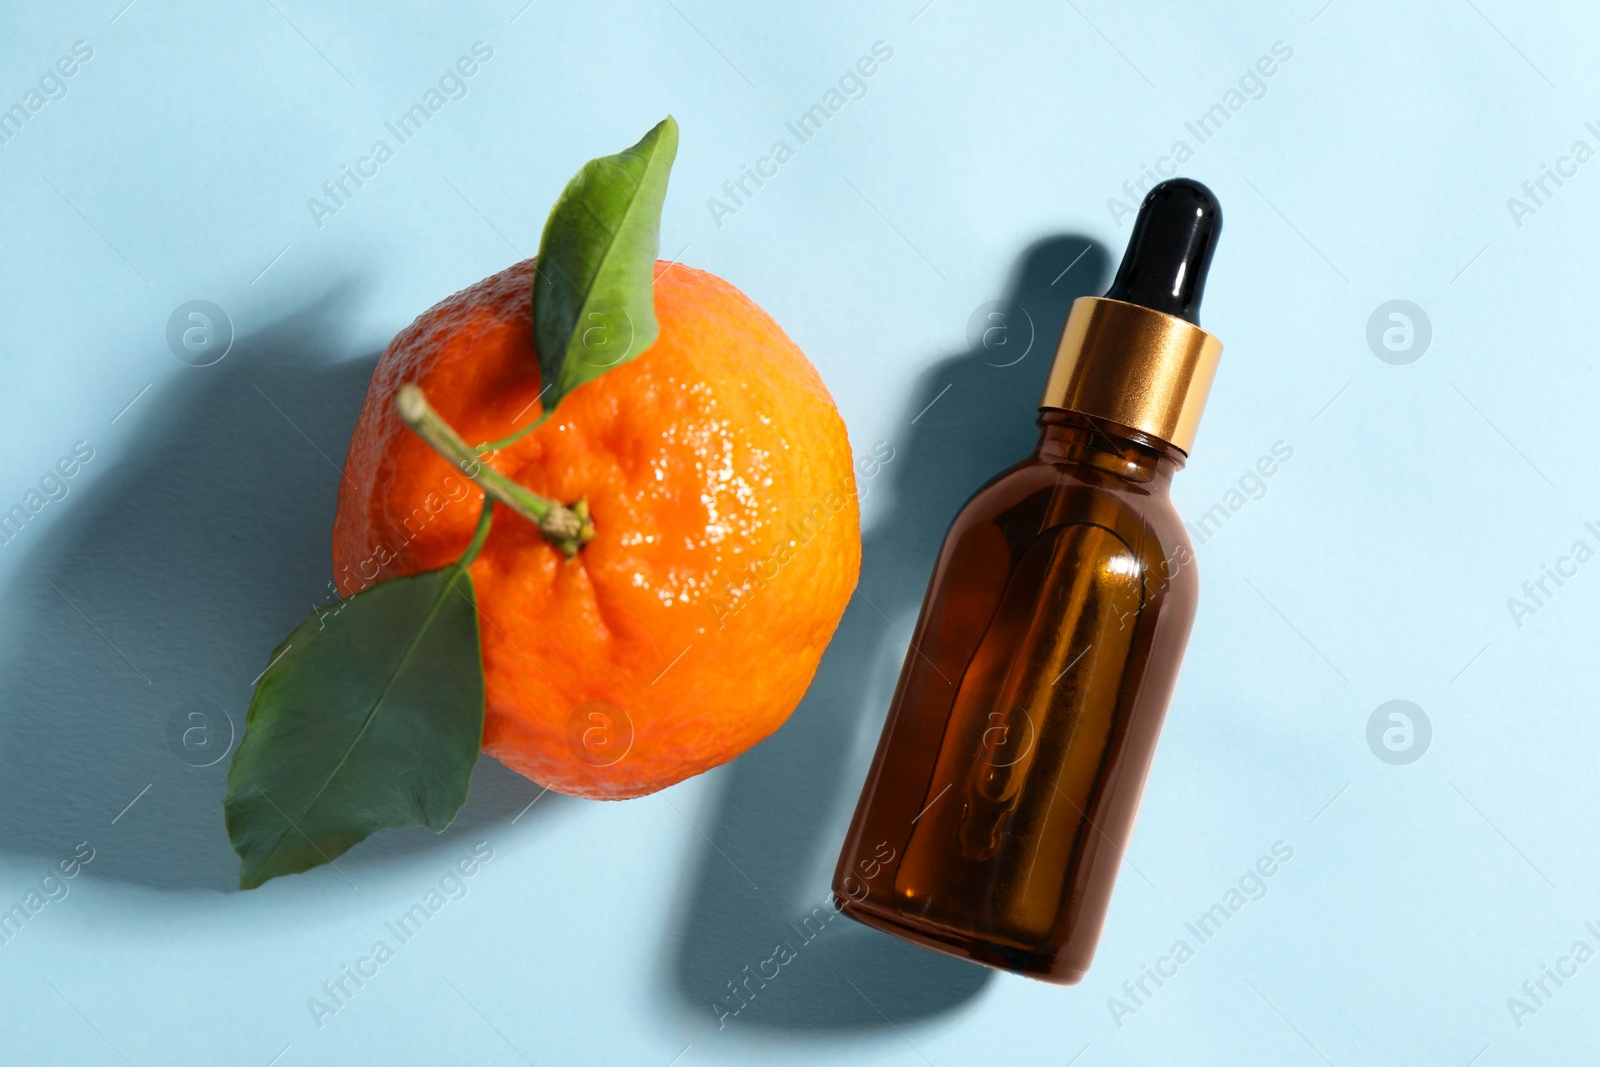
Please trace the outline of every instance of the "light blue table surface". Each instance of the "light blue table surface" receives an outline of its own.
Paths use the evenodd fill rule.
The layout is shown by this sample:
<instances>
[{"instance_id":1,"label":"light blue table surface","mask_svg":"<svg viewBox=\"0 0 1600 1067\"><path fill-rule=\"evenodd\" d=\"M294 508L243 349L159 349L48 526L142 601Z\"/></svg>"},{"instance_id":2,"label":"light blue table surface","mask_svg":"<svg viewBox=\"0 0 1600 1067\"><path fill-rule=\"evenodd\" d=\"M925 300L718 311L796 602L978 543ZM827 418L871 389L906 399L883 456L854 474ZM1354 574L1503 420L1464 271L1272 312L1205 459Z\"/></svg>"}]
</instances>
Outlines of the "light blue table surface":
<instances>
[{"instance_id":1,"label":"light blue table surface","mask_svg":"<svg viewBox=\"0 0 1600 1067\"><path fill-rule=\"evenodd\" d=\"M30 0L0 10L0 109L0 189L0 508L39 506L0 549L0 911L44 890L45 904L0 945L0 1059L15 1064L1240 1064L1545 1064L1591 1057L1600 987L1596 610L1600 595L1595 288L1600 281L1600 18L1586 5L1484 0L1183 3L901 1L747 5L701 0L431 4ZM341 458L375 358L395 332L435 301L533 252L549 203L582 160L621 148L670 111L683 129L661 236L664 254L728 278L769 311L813 359L838 401L858 453L888 441L897 457L866 487L862 584L810 694L781 733L736 762L647 799L608 805L554 796L487 760L451 830L383 833L330 867L241 894L219 811L227 760L205 767L172 738L187 709L220 706L237 726L272 646L330 589L328 537ZM1173 485L1205 573L1200 613L1094 967L1079 987L1054 987L953 962L837 919L725 1026L712 1005L818 905L878 732L938 538L966 494L1031 446L1031 408L1070 298L1103 288L1121 251L1144 168L1167 167L1179 141L1185 172L1215 189L1227 214L1203 321L1227 346L1191 463ZM221 307L225 359L174 358L168 319L194 299ZM410 941L385 929L475 848L492 856ZM308 1006L382 939L394 954L329 1013ZM723 190L781 140L793 156L733 202ZM403 145L385 127L437 87L446 99ZM979 341L990 301L1009 309L1007 366ZM1225 926L1202 943L1187 928L1244 880ZM837 110L804 142L787 126L834 91ZM347 165L370 173L335 204L322 190ZM1293 853L1268 879L1246 876L1272 850ZM473 76L440 80L478 47ZM877 49L872 77L840 79Z\"/></svg>"}]
</instances>

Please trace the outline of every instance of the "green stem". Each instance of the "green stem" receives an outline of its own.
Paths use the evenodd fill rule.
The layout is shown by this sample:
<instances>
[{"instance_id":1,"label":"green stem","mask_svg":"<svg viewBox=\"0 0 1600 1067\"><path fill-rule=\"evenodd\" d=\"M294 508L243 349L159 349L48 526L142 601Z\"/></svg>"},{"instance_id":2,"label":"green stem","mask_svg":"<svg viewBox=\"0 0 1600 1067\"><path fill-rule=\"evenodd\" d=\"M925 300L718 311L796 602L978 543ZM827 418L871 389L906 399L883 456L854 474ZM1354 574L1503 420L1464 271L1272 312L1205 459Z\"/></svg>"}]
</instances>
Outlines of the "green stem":
<instances>
[{"instance_id":1,"label":"green stem","mask_svg":"<svg viewBox=\"0 0 1600 1067\"><path fill-rule=\"evenodd\" d=\"M473 563L486 540L490 530L494 504L494 499L486 495L478 522L470 542L457 562L457 566L464 569Z\"/></svg>"},{"instance_id":2,"label":"green stem","mask_svg":"<svg viewBox=\"0 0 1600 1067\"><path fill-rule=\"evenodd\" d=\"M402 420L437 452L457 467L497 502L503 504L535 525L545 537L571 558L595 533L588 515L586 502L582 500L570 507L541 497L484 463L459 435L428 403L422 389L413 383L403 384L396 395L396 408Z\"/></svg>"},{"instance_id":3,"label":"green stem","mask_svg":"<svg viewBox=\"0 0 1600 1067\"><path fill-rule=\"evenodd\" d=\"M477 453L482 454L497 451L515 443L538 428L553 414L553 410L547 410L532 422L511 434L496 441L484 443L477 446Z\"/></svg>"}]
</instances>

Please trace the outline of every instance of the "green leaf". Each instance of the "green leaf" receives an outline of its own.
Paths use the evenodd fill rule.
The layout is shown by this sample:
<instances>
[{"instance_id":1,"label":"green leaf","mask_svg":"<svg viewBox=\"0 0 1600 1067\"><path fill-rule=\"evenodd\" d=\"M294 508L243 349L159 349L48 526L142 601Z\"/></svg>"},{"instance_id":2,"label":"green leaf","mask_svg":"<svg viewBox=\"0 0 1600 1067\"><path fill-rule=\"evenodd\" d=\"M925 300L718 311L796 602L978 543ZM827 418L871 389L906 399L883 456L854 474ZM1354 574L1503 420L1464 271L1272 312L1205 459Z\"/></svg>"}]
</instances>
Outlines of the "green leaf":
<instances>
[{"instance_id":1,"label":"green leaf","mask_svg":"<svg viewBox=\"0 0 1600 1067\"><path fill-rule=\"evenodd\" d=\"M573 389L644 352L659 336L653 297L654 268L659 249L659 225L669 174L678 146L678 125L669 115L632 147L619 154L591 160L572 179L553 208L541 238L532 297L535 338L544 390L544 411L549 412Z\"/></svg>"},{"instance_id":2,"label":"green leaf","mask_svg":"<svg viewBox=\"0 0 1600 1067\"><path fill-rule=\"evenodd\" d=\"M442 832L464 802L480 746L484 713L484 687L473 582L463 562L442 569L380 583L343 601L337 610L310 615L279 648L257 686L247 717L247 732L232 761L224 804L228 834L241 859L240 888L254 888L274 877L301 872L333 860L377 829L421 824Z\"/></svg>"}]
</instances>

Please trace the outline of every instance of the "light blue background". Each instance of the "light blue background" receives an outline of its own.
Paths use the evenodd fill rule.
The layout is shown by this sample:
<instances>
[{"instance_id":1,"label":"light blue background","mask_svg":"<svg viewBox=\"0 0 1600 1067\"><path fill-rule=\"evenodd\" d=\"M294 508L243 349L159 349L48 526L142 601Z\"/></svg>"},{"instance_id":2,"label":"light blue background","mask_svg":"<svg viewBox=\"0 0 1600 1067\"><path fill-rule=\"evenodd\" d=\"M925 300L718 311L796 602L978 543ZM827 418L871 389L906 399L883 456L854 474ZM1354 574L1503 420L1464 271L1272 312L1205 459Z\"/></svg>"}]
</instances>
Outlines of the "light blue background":
<instances>
[{"instance_id":1,"label":"light blue background","mask_svg":"<svg viewBox=\"0 0 1600 1067\"><path fill-rule=\"evenodd\" d=\"M0 107L16 102L79 39L94 56L0 153L1 504L9 508L78 440L95 456L0 555L0 909L87 839L96 859L0 951L0 1030L13 1063L585 1063L1526 1064L1570 1061L1592 1048L1600 963L1590 962L1518 1026L1505 1002L1600 922L1594 827L1599 562L1586 565L1519 627L1505 604L1600 519L1594 435L1600 162L1589 162L1519 227L1505 203L1600 119L1599 18L1581 5L1474 0L1198 4L947 0L752 6L701 0L325 5L296 0L10 3L0 15ZM451 831L383 834L324 869L240 894L219 808L226 763L197 770L175 756L167 726L193 700L241 715L271 647L326 598L336 473L373 360L394 333L432 303L534 251L547 207L580 162L628 144L670 110L684 136L662 229L663 254L729 278L769 311L813 359L840 403L858 453L889 441L897 458L866 486L863 584L812 693L783 732L740 761L645 800L603 805L547 795L487 761ZM951 962L837 920L722 1030L710 1004L824 898L836 847L865 771L938 537L963 496L1029 446L1031 406L1068 299L1103 284L1125 238L1106 202L1159 157L1278 40L1294 53L1183 169L1216 189L1228 217L1204 315L1227 348L1192 460L1173 493L1193 523L1281 440L1294 454L1199 550L1205 595L1094 969L1077 988L1052 987ZM480 39L494 59L320 229L307 202ZM479 840L494 859L320 1029L306 1005ZM1112 998L1279 840L1294 858L1135 1014L1113 1021ZM192 298L226 308L238 337L215 367L185 366L164 341L168 315ZM1434 734L1420 761L1392 767L1367 747L1368 716L1392 698L1423 707ZM996 370L970 340L975 309L1019 298L1038 335L1023 362ZM1368 349L1368 316L1394 298L1425 309L1433 341L1419 362L1391 366ZM879 40L894 55L807 145L784 130ZM705 202L782 137L796 157L719 227Z\"/></svg>"}]
</instances>

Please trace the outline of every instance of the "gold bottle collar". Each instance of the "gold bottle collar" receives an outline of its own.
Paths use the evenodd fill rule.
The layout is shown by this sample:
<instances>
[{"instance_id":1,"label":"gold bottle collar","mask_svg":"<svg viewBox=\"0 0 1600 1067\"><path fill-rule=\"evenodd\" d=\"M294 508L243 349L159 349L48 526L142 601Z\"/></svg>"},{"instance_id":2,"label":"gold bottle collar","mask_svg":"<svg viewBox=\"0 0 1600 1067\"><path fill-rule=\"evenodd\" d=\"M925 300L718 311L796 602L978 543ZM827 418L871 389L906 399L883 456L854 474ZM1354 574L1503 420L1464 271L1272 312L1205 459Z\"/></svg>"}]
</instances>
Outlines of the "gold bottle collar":
<instances>
[{"instance_id":1,"label":"gold bottle collar","mask_svg":"<svg viewBox=\"0 0 1600 1067\"><path fill-rule=\"evenodd\" d=\"M1187 321L1134 304L1098 297L1081 297L1073 303L1040 406L1071 410L1111 421L1161 439L1189 453L1223 348L1219 339Z\"/></svg>"}]
</instances>

